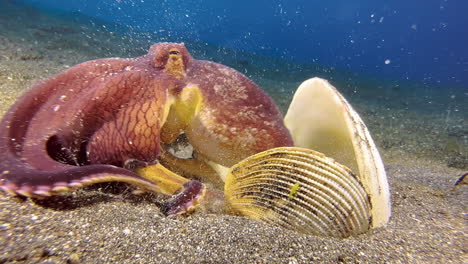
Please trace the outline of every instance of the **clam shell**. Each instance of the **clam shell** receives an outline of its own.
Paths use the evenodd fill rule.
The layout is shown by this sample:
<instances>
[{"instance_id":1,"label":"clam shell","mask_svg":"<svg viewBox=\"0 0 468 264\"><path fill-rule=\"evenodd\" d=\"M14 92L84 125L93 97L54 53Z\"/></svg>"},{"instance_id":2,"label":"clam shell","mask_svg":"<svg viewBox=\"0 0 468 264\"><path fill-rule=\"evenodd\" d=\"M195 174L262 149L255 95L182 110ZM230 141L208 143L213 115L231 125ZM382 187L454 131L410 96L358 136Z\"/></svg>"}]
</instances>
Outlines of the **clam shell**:
<instances>
[{"instance_id":1,"label":"clam shell","mask_svg":"<svg viewBox=\"0 0 468 264\"><path fill-rule=\"evenodd\" d=\"M346 166L356 173L357 177L369 196L372 207L372 227L384 226L388 222L391 212L389 186L381 157L371 136L366 126L357 113L337 90L325 80L318 78L312 78L302 83L295 93L285 118L285 123L293 138L295 146L314 150L320 152Z\"/></svg>"},{"instance_id":2,"label":"clam shell","mask_svg":"<svg viewBox=\"0 0 468 264\"><path fill-rule=\"evenodd\" d=\"M345 237L362 233L369 229L371 220L371 207L367 193L349 169L322 154L312 150L293 147L283 147L265 151L249 157L231 168L226 178L225 189L225 197L231 210L240 214L260 221L309 234L339 237Z\"/></svg>"},{"instance_id":3,"label":"clam shell","mask_svg":"<svg viewBox=\"0 0 468 264\"><path fill-rule=\"evenodd\" d=\"M273 149L251 156L232 167L226 176L225 189L226 200L231 210L239 214L268 223L309 234L340 237L345 237L362 233L372 228L383 226L388 222L391 213L389 187L382 160L366 126L357 113L337 90L325 80L318 78L313 78L302 83L295 94L285 117L285 125L289 129L294 141L295 147L286 147Z\"/></svg>"}]
</instances>

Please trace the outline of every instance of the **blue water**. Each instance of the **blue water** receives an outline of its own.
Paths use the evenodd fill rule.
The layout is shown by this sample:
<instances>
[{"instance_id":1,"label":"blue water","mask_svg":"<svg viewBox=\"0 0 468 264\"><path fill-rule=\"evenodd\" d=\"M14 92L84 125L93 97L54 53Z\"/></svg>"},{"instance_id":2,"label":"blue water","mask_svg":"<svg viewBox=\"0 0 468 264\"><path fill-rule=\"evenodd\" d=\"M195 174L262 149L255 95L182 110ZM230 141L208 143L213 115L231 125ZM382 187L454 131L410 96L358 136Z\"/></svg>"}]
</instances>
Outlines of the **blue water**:
<instances>
[{"instance_id":1,"label":"blue water","mask_svg":"<svg viewBox=\"0 0 468 264\"><path fill-rule=\"evenodd\" d=\"M180 41L199 41L226 48L281 58L293 62L324 65L330 67L379 77L414 81L430 85L439 84L466 89L468 85L468 18L465 14L468 9L468 1L464 0L387 1L371 0L352 1L346 0L329 1L307 0L259 0L255 1L183 0L160 1L152 0L73 0L69 1L55 0L23 0L27 4L49 9L77 13L121 25L140 32L149 32L156 39L161 36Z\"/></svg>"},{"instance_id":2,"label":"blue water","mask_svg":"<svg viewBox=\"0 0 468 264\"><path fill-rule=\"evenodd\" d=\"M134 57L146 54L150 45L163 41L184 42L194 58L211 60L233 67L253 80L272 97L285 114L294 92L302 81L315 76L329 80L358 111L363 118L380 148L390 152L407 153L444 161L448 166L466 168L468 164L468 57L467 15L459 14L468 9L468 1L425 1L423 6L396 0L390 3L367 1L361 1L357 4L345 1L335 1L333 5L322 1L238 1L234 4L211 0L136 1L118 0L85 1L31 0L0 0L0 67L0 93L7 95L12 94L8 89L27 89L22 83L12 84L18 81L31 83L83 61L107 57ZM39 67L47 67L40 76L34 71Z\"/></svg>"}]
</instances>

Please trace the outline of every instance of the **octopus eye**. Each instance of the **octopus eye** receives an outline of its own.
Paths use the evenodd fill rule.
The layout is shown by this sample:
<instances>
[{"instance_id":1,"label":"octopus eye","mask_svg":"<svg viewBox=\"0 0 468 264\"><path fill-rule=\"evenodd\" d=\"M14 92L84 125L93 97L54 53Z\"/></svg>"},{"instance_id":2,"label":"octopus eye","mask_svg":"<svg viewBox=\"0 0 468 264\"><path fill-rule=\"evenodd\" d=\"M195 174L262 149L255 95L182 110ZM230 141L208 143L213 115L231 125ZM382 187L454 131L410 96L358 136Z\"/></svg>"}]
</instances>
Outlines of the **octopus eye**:
<instances>
[{"instance_id":1,"label":"octopus eye","mask_svg":"<svg viewBox=\"0 0 468 264\"><path fill-rule=\"evenodd\" d=\"M180 55L180 52L177 50L172 50L168 52L170 53L168 54L173 55Z\"/></svg>"},{"instance_id":2,"label":"octopus eye","mask_svg":"<svg viewBox=\"0 0 468 264\"><path fill-rule=\"evenodd\" d=\"M168 53L166 64L164 68L164 71L172 75L177 78L181 78L181 77L185 76L185 69L184 64L183 57L180 51L176 48L171 48Z\"/></svg>"}]
</instances>

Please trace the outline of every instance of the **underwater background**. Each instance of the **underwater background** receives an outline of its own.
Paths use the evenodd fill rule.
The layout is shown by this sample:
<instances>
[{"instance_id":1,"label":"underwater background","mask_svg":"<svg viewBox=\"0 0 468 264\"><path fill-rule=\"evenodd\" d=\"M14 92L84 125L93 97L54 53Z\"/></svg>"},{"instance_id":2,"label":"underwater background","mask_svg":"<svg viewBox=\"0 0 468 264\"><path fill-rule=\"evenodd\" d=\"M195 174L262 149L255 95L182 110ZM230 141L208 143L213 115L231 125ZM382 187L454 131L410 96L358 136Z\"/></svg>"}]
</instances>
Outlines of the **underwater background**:
<instances>
[{"instance_id":1,"label":"underwater background","mask_svg":"<svg viewBox=\"0 0 468 264\"><path fill-rule=\"evenodd\" d=\"M101 20L116 25L111 29L124 33L134 33L147 34L148 39L191 42L199 42L238 52L270 56L282 59L292 63L303 63L307 66L320 65L331 70L338 69L380 77L417 82L428 85L439 84L466 87L468 80L468 56L466 27L468 23L468 17L461 14L463 10L468 10L468 2L461 0L429 0L424 2L399 0L393 1L374 1L370 0L356 1L338 0L331 3L322 1L284 0L235 1L197 0L146 1L114 0L89 1L83 0L65 1L55 0L24 0L25 3L52 11L68 13L73 20L73 15L82 15Z\"/></svg>"},{"instance_id":2,"label":"underwater background","mask_svg":"<svg viewBox=\"0 0 468 264\"><path fill-rule=\"evenodd\" d=\"M320 1L242 1L233 2L208 0L136 1L116 0L84 1L34 0L2 1L1 15L6 19L0 32L36 45L30 59L42 60L46 54L58 50L81 55L73 64L87 60L105 57L133 57L145 54L151 44L163 41L184 42L195 58L212 60L232 67L242 72L255 81L273 97L283 111L287 109L294 91L303 80L316 76L328 79L359 110L380 147L398 155L403 152L445 161L450 167L467 168L468 160L468 36L465 31L468 25L468 16L464 16L460 10L468 10L468 2L460 0L451 1L428 0L423 3L403 1L335 1L331 3Z\"/></svg>"},{"instance_id":3,"label":"underwater background","mask_svg":"<svg viewBox=\"0 0 468 264\"><path fill-rule=\"evenodd\" d=\"M0 263L317 263L466 263L466 208L467 186L454 186L455 182L468 171L468 18L468 0L389 1L375 0L350 1L260 0L256 1L174 0L169 1L143 0L0 0L0 117L4 114L20 95L35 84L84 61L107 57L134 57L146 54L150 45L163 41L184 42L194 58L211 60L233 67L259 84L276 102L284 113L288 107L294 92L302 81L317 76L327 79L344 95L366 123L383 159L391 190L392 216L387 226L355 237L340 239L304 235L236 216L202 212L187 217L169 218L162 216L158 206L162 197L133 195L126 185L99 185L43 200L14 198L0 191Z\"/></svg>"}]
</instances>

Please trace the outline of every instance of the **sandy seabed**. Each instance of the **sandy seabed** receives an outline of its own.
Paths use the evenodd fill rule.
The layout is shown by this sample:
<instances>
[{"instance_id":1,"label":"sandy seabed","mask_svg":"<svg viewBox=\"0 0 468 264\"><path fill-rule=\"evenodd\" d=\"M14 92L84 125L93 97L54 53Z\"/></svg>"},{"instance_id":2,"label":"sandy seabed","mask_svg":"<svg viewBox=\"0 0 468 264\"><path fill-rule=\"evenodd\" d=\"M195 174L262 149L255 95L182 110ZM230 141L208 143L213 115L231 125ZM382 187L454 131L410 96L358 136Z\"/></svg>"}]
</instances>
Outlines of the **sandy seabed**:
<instances>
[{"instance_id":1,"label":"sandy seabed","mask_svg":"<svg viewBox=\"0 0 468 264\"><path fill-rule=\"evenodd\" d=\"M160 197L149 195L138 196L126 191L126 185L100 185L42 201L16 198L0 193L0 263L463 263L468 261L467 252L466 186L453 186L458 177L466 171L466 139L453 139L443 133L449 126L466 128L467 120L462 117L431 114L422 115L409 111L370 106L357 100L356 109L361 113L381 151L390 183L393 209L391 220L387 226L356 237L340 239L309 236L255 222L246 218L202 212L186 217L164 218L159 210ZM0 21L0 114L4 113L20 94L35 83L80 62L112 54L134 56L132 52L112 45L117 36L84 25L4 2L0 3L1 8ZM252 77L263 86L267 84L272 91L281 84L267 75ZM291 100L288 96L273 95L280 105ZM454 152L458 153L454 161L450 160ZM448 167L455 162L458 168ZM240 61L241 66L247 63Z\"/></svg>"}]
</instances>

